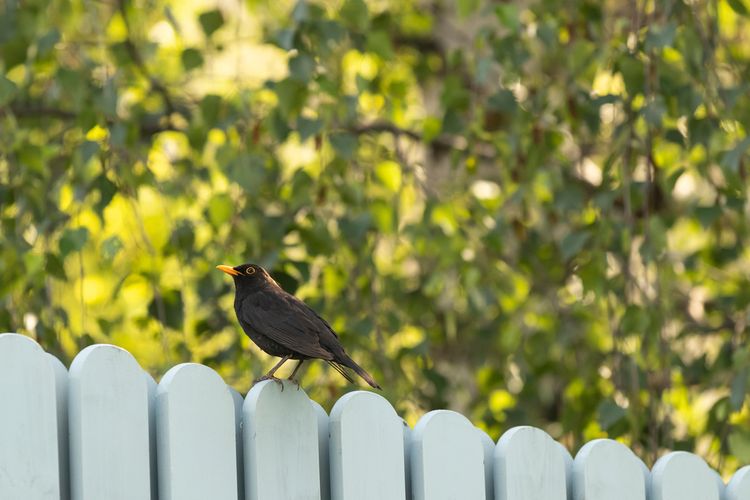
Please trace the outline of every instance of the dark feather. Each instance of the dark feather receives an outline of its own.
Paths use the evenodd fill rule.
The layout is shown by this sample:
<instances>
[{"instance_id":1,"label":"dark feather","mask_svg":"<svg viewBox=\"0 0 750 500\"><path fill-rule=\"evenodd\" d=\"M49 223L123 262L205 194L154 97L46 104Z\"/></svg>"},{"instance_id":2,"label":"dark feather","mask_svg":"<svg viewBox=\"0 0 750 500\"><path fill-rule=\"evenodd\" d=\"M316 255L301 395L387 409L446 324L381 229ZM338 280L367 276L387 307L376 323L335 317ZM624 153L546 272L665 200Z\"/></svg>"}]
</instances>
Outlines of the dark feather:
<instances>
[{"instance_id":1,"label":"dark feather","mask_svg":"<svg viewBox=\"0 0 750 500\"><path fill-rule=\"evenodd\" d=\"M333 361L327 361L328 364L332 367L340 374L349 382L353 384L354 380L351 376L346 370L343 366Z\"/></svg>"}]
</instances>

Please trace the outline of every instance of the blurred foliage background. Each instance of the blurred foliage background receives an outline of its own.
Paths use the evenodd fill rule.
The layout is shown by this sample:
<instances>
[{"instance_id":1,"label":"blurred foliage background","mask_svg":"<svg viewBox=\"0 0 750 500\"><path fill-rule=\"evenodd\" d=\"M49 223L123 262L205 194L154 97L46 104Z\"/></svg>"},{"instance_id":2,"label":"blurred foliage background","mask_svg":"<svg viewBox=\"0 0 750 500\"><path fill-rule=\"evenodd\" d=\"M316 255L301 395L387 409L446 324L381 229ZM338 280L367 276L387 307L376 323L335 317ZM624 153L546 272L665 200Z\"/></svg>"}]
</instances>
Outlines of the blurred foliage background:
<instances>
[{"instance_id":1,"label":"blurred foliage background","mask_svg":"<svg viewBox=\"0 0 750 500\"><path fill-rule=\"evenodd\" d=\"M747 0L518 1L451 0L3 0L0 15L0 330L24 332L68 363L80 348L93 343L114 343L127 349L157 378L179 361L208 363L243 393L274 361L246 340L234 318L232 282L213 266L254 261L332 322L352 356L375 375L400 413L412 424L426 410L445 407L462 411L494 438L511 425L539 425L574 451L587 439L608 436L624 441L650 463L667 448L696 451L725 473L750 460L750 326L750 205L747 198L750 103L750 5ZM301 382L312 397L328 405L350 387L321 363L310 363Z\"/></svg>"}]
</instances>

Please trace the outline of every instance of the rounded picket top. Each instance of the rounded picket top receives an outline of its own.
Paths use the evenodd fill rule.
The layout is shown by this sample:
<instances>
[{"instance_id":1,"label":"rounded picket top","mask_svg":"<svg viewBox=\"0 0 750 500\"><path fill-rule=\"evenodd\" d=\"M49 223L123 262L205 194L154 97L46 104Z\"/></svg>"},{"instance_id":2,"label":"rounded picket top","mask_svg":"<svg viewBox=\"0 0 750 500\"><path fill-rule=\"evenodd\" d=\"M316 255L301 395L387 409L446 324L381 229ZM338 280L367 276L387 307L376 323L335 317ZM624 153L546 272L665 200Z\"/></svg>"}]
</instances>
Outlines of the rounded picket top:
<instances>
[{"instance_id":1,"label":"rounded picket top","mask_svg":"<svg viewBox=\"0 0 750 500\"><path fill-rule=\"evenodd\" d=\"M651 500L720 500L720 493L715 475L703 459L694 454L682 451L668 453L658 459L651 470Z\"/></svg>"},{"instance_id":2,"label":"rounded picket top","mask_svg":"<svg viewBox=\"0 0 750 500\"><path fill-rule=\"evenodd\" d=\"M330 485L329 455L329 417L324 408L316 401L310 400L318 419L318 436L319 454L320 476L321 499L328 500L331 498Z\"/></svg>"},{"instance_id":3,"label":"rounded picket top","mask_svg":"<svg viewBox=\"0 0 750 500\"><path fill-rule=\"evenodd\" d=\"M159 477L159 498L166 500L201 500L207 498L218 500L237 500L237 456L234 401L230 391L220 376L211 368L195 363L183 363L172 368L164 376L158 386L156 400L157 450Z\"/></svg>"},{"instance_id":4,"label":"rounded picket top","mask_svg":"<svg viewBox=\"0 0 750 500\"><path fill-rule=\"evenodd\" d=\"M362 500L390 499L401 500L405 499L405 487L403 437L403 426L402 421L388 401L380 395L366 391L355 391L345 395L336 402L331 411L329 428L330 432L330 458L331 496L332 500L355 498Z\"/></svg>"},{"instance_id":5,"label":"rounded picket top","mask_svg":"<svg viewBox=\"0 0 750 500\"><path fill-rule=\"evenodd\" d=\"M243 429L246 499L251 500L318 500L320 496L318 418L305 392L292 382L284 381L282 386L276 382L268 380L258 383L249 391L243 406Z\"/></svg>"},{"instance_id":6,"label":"rounded picket top","mask_svg":"<svg viewBox=\"0 0 750 500\"><path fill-rule=\"evenodd\" d=\"M495 443L492 439L486 432L479 428L476 428L482 443L484 455L483 457L485 480L485 496L487 500L494 500L494 489L493 472Z\"/></svg>"},{"instance_id":7,"label":"rounded picket top","mask_svg":"<svg viewBox=\"0 0 750 500\"><path fill-rule=\"evenodd\" d=\"M608 439L597 439L586 444L579 451L574 460L573 469L573 500L646 500L646 483L640 460L624 445L616 441Z\"/></svg>"},{"instance_id":8,"label":"rounded picket top","mask_svg":"<svg viewBox=\"0 0 750 500\"><path fill-rule=\"evenodd\" d=\"M69 372L69 411L71 494L72 500L85 500L103 498L110 500L128 500L136 498L149 498L151 491L150 437L149 420L149 386L143 371L131 354L121 348L110 345L93 345L82 350L72 362Z\"/></svg>"},{"instance_id":9,"label":"rounded picket top","mask_svg":"<svg viewBox=\"0 0 750 500\"><path fill-rule=\"evenodd\" d=\"M745 500L750 499L750 465L747 465L736 471L732 478L725 488L725 492L726 500Z\"/></svg>"},{"instance_id":10,"label":"rounded picket top","mask_svg":"<svg viewBox=\"0 0 750 500\"><path fill-rule=\"evenodd\" d=\"M435 410L424 415L415 426L411 436L410 451L412 495L413 500L446 500L460 498L464 500L478 500L485 499L484 454L482 442L474 426L461 414L447 410Z\"/></svg>"},{"instance_id":11,"label":"rounded picket top","mask_svg":"<svg viewBox=\"0 0 750 500\"><path fill-rule=\"evenodd\" d=\"M566 500L567 495L565 459L559 444L552 439L547 433L540 429L528 426L519 426L506 431L499 440L495 450L494 481L497 500L530 500L540 498L552 500Z\"/></svg>"},{"instance_id":12,"label":"rounded picket top","mask_svg":"<svg viewBox=\"0 0 750 500\"><path fill-rule=\"evenodd\" d=\"M0 337L0 400L2 408L0 417L0 499L43 500L61 498L60 440L66 436L58 432L58 383L55 367L41 347L32 339L26 336L12 333L2 333Z\"/></svg>"}]
</instances>

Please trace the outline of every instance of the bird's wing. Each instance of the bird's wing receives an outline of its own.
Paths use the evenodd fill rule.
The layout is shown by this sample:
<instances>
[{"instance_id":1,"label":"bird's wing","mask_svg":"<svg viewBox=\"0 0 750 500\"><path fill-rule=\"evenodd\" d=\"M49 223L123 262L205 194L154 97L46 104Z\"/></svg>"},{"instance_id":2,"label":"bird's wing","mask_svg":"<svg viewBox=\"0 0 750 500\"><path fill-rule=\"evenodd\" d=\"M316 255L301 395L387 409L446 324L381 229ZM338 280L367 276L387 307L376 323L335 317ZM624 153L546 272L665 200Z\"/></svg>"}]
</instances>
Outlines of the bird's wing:
<instances>
[{"instance_id":1,"label":"bird's wing","mask_svg":"<svg viewBox=\"0 0 750 500\"><path fill-rule=\"evenodd\" d=\"M330 327L305 304L298 299L284 292L280 293L257 293L249 295L243 302L240 308L241 321L247 323L252 329L294 352L308 357L329 360L333 359L333 354L320 345L320 336L330 331Z\"/></svg>"}]
</instances>

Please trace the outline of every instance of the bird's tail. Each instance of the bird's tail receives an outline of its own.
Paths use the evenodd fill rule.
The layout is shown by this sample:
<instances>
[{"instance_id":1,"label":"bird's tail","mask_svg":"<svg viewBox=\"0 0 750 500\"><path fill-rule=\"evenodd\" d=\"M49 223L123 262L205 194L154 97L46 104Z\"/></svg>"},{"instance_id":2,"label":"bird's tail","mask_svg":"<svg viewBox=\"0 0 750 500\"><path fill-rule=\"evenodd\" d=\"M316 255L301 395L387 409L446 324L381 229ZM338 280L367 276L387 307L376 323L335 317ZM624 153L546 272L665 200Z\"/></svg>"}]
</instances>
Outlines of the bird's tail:
<instances>
[{"instance_id":1,"label":"bird's tail","mask_svg":"<svg viewBox=\"0 0 750 500\"><path fill-rule=\"evenodd\" d=\"M350 368L369 384L372 387L379 390L382 390L381 386L373 379L371 375L367 372L349 357L345 355L344 359L341 361L329 361L329 364L345 377L348 381L353 383L351 376L347 373L344 367Z\"/></svg>"}]
</instances>

